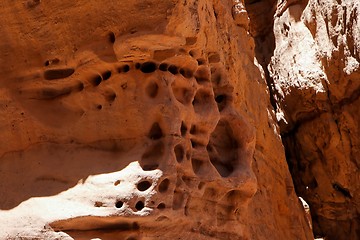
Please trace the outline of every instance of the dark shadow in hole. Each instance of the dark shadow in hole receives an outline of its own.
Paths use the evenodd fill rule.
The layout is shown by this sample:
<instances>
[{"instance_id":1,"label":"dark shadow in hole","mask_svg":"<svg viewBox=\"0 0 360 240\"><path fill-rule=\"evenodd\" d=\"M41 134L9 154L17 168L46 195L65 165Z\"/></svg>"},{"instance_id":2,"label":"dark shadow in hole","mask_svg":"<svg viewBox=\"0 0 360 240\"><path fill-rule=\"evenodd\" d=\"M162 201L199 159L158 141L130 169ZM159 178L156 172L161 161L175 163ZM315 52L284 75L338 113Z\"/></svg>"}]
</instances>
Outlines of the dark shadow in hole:
<instances>
[{"instance_id":1,"label":"dark shadow in hole","mask_svg":"<svg viewBox=\"0 0 360 240\"><path fill-rule=\"evenodd\" d=\"M157 209L162 210L166 208L166 205L164 203L160 203L157 207Z\"/></svg>"},{"instance_id":2,"label":"dark shadow in hole","mask_svg":"<svg viewBox=\"0 0 360 240\"><path fill-rule=\"evenodd\" d=\"M90 81L93 86L97 86L101 84L100 83L102 82L102 77L99 75L95 76L90 80Z\"/></svg>"},{"instance_id":3,"label":"dark shadow in hole","mask_svg":"<svg viewBox=\"0 0 360 240\"><path fill-rule=\"evenodd\" d=\"M220 120L213 133L211 134L209 143L207 147L211 163L212 163L222 177L228 177L235 169L238 165L238 143L234 137L233 132L229 123L224 120Z\"/></svg>"},{"instance_id":4,"label":"dark shadow in hole","mask_svg":"<svg viewBox=\"0 0 360 240\"><path fill-rule=\"evenodd\" d=\"M179 70L177 66L173 65L171 65L168 67L168 71L174 75L178 74Z\"/></svg>"},{"instance_id":5,"label":"dark shadow in hole","mask_svg":"<svg viewBox=\"0 0 360 240\"><path fill-rule=\"evenodd\" d=\"M214 98L213 100L213 96L211 96L211 93L203 90L199 90L196 94L192 103L193 104L195 113L200 114L200 115L207 114L213 110L211 110L213 107L216 108Z\"/></svg>"},{"instance_id":6,"label":"dark shadow in hole","mask_svg":"<svg viewBox=\"0 0 360 240\"><path fill-rule=\"evenodd\" d=\"M196 80L199 84L201 84L205 82L209 82L211 77L210 69L204 66L200 66L197 70L194 75Z\"/></svg>"},{"instance_id":7,"label":"dark shadow in hole","mask_svg":"<svg viewBox=\"0 0 360 240\"><path fill-rule=\"evenodd\" d=\"M165 147L163 142L161 140L160 142L158 141L153 144L146 150L141 159L140 164L144 171L149 171L157 169L159 166L159 162L161 162L164 154Z\"/></svg>"},{"instance_id":8,"label":"dark shadow in hole","mask_svg":"<svg viewBox=\"0 0 360 240\"><path fill-rule=\"evenodd\" d=\"M142 181L137 184L137 189L140 191L145 191L151 187L152 185L152 183L150 181L146 180L144 181Z\"/></svg>"},{"instance_id":9,"label":"dark shadow in hole","mask_svg":"<svg viewBox=\"0 0 360 240\"><path fill-rule=\"evenodd\" d=\"M168 189L170 184L170 180L166 178L159 184L159 185L158 189L160 193L165 193Z\"/></svg>"},{"instance_id":10,"label":"dark shadow in hole","mask_svg":"<svg viewBox=\"0 0 360 240\"><path fill-rule=\"evenodd\" d=\"M168 64L166 63L161 63L159 66L159 70L163 71L167 71L168 69Z\"/></svg>"},{"instance_id":11,"label":"dark shadow in hole","mask_svg":"<svg viewBox=\"0 0 360 240\"><path fill-rule=\"evenodd\" d=\"M204 162L200 160L196 159L192 159L191 162L192 167L193 171L195 174L199 174L202 169L203 165L204 167Z\"/></svg>"},{"instance_id":12,"label":"dark shadow in hole","mask_svg":"<svg viewBox=\"0 0 360 240\"><path fill-rule=\"evenodd\" d=\"M185 136L187 132L187 128L184 122L182 121L180 130L181 134L181 136L185 137L183 136Z\"/></svg>"},{"instance_id":13,"label":"dark shadow in hole","mask_svg":"<svg viewBox=\"0 0 360 240\"><path fill-rule=\"evenodd\" d=\"M123 65L117 68L119 74L120 73L125 73L129 71L130 70L130 66L126 64L124 65Z\"/></svg>"},{"instance_id":14,"label":"dark shadow in hole","mask_svg":"<svg viewBox=\"0 0 360 240\"><path fill-rule=\"evenodd\" d=\"M44 74L44 78L47 80L53 80L66 78L72 75L75 71L73 68L65 68L63 69L51 69L45 70Z\"/></svg>"},{"instance_id":15,"label":"dark shadow in hole","mask_svg":"<svg viewBox=\"0 0 360 240\"><path fill-rule=\"evenodd\" d=\"M143 201L138 201L135 206L136 210L141 211L145 206Z\"/></svg>"},{"instance_id":16,"label":"dark shadow in hole","mask_svg":"<svg viewBox=\"0 0 360 240\"><path fill-rule=\"evenodd\" d=\"M117 208L121 208L123 206L123 202L121 201L117 201L115 204L116 209Z\"/></svg>"},{"instance_id":17,"label":"dark shadow in hole","mask_svg":"<svg viewBox=\"0 0 360 240\"><path fill-rule=\"evenodd\" d=\"M149 138L153 140L155 140L159 139L163 137L163 133L159 124L159 122L158 124L157 122L153 124L149 132L148 137Z\"/></svg>"},{"instance_id":18,"label":"dark shadow in hole","mask_svg":"<svg viewBox=\"0 0 360 240\"><path fill-rule=\"evenodd\" d=\"M193 76L193 72L189 69L183 68L180 69L180 74L186 78L191 78Z\"/></svg>"},{"instance_id":19,"label":"dark shadow in hole","mask_svg":"<svg viewBox=\"0 0 360 240\"><path fill-rule=\"evenodd\" d=\"M109 79L110 78L112 74L111 71L106 71L102 73L102 79L105 80Z\"/></svg>"},{"instance_id":20,"label":"dark shadow in hole","mask_svg":"<svg viewBox=\"0 0 360 240\"><path fill-rule=\"evenodd\" d=\"M153 62L145 62L141 64L140 70L144 73L151 73L157 70L157 64Z\"/></svg>"},{"instance_id":21,"label":"dark shadow in hole","mask_svg":"<svg viewBox=\"0 0 360 240\"><path fill-rule=\"evenodd\" d=\"M180 144L179 144L175 146L174 151L176 158L177 162L181 163L183 161L185 153L184 147Z\"/></svg>"},{"instance_id":22,"label":"dark shadow in hole","mask_svg":"<svg viewBox=\"0 0 360 240\"><path fill-rule=\"evenodd\" d=\"M155 98L157 96L159 88L158 84L155 82L150 82L147 86L145 92L146 90L147 95L151 98Z\"/></svg>"},{"instance_id":23,"label":"dark shadow in hole","mask_svg":"<svg viewBox=\"0 0 360 240\"><path fill-rule=\"evenodd\" d=\"M111 43L115 43L116 38L114 33L113 32L109 32L108 37L109 42Z\"/></svg>"},{"instance_id":24,"label":"dark shadow in hole","mask_svg":"<svg viewBox=\"0 0 360 240\"><path fill-rule=\"evenodd\" d=\"M215 100L217 103L218 108L219 112L220 112L225 109L225 108L228 104L230 100L230 96L229 98L228 96L224 94L220 94L215 97Z\"/></svg>"}]
</instances>

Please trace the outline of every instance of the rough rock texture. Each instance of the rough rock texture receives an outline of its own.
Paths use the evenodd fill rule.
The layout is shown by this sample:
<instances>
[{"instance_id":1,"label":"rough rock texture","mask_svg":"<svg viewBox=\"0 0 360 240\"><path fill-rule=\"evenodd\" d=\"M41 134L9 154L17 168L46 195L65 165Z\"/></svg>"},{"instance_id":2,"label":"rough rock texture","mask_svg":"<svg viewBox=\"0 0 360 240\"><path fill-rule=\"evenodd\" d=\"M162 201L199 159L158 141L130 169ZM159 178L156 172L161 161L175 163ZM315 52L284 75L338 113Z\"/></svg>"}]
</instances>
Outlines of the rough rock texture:
<instances>
[{"instance_id":1,"label":"rough rock texture","mask_svg":"<svg viewBox=\"0 0 360 240\"><path fill-rule=\"evenodd\" d=\"M0 239L259 239L312 239L310 226L300 200L296 196L287 164L274 112L270 102L264 72L255 57L255 43L250 33L252 21L247 15L248 4L240 1L161 1L157 0L135 1L90 1L80 0L42 1L38 0L16 1L6 0L0 2L0 15L3 22L0 32L0 124L1 134L0 157Z\"/></svg>"},{"instance_id":2,"label":"rough rock texture","mask_svg":"<svg viewBox=\"0 0 360 240\"><path fill-rule=\"evenodd\" d=\"M313 225L315 236L324 236L328 239L360 239L360 159L359 155L360 145L359 131L360 121L360 68L360 2L351 0L325 0L321 1L311 0L303 1L284 1L277 9L274 20L274 29L273 36L268 35L268 39L275 38L275 49L268 67L277 117L280 125L290 167L298 194L309 203L312 214ZM270 49L274 46L268 45Z\"/></svg>"}]
</instances>

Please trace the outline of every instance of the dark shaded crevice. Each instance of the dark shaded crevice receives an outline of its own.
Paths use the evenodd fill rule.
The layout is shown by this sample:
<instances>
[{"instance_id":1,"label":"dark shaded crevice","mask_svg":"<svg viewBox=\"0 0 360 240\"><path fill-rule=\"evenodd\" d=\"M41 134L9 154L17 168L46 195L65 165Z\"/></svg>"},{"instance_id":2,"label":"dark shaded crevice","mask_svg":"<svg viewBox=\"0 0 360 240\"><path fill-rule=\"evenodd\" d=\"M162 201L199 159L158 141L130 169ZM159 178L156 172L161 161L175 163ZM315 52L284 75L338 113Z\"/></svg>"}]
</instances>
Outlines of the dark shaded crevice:
<instances>
[{"instance_id":1,"label":"dark shaded crevice","mask_svg":"<svg viewBox=\"0 0 360 240\"><path fill-rule=\"evenodd\" d=\"M276 93L273 80L270 76L268 66L274 53L275 47L275 37L273 32L274 20L273 16L274 16L276 8L276 1L272 0L245 0L245 7L248 13L250 21L250 35L254 38L255 42L255 56L257 60L262 67L265 74L265 79L269 90L269 94L270 102L275 111L277 109L276 98ZM258 7L261 4L267 8L260 11Z\"/></svg>"}]
</instances>

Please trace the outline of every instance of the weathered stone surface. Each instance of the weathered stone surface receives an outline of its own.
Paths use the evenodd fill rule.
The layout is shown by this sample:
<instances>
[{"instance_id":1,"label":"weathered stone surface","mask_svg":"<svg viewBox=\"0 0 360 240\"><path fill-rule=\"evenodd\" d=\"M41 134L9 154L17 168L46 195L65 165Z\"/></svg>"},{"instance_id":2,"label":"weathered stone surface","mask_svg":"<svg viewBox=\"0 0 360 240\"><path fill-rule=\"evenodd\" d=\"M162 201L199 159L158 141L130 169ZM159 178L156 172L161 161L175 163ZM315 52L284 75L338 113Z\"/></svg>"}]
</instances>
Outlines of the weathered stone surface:
<instances>
[{"instance_id":1,"label":"weathered stone surface","mask_svg":"<svg viewBox=\"0 0 360 240\"><path fill-rule=\"evenodd\" d=\"M248 33L254 28L247 17L246 7L242 1L109 1L105 3L97 1L9 1L0 2L0 18L8 20L0 30L2 38L0 45L0 128L2 132L0 150L0 208L1 238L10 239L267 239L312 239L309 223L301 203L295 194L274 112L270 103L264 74L255 57L253 37Z\"/></svg>"},{"instance_id":2,"label":"weathered stone surface","mask_svg":"<svg viewBox=\"0 0 360 240\"><path fill-rule=\"evenodd\" d=\"M359 207L360 199L359 191L360 173L359 143L360 107L360 79L359 62L360 40L359 2L350 0L336 1L329 0L323 1L308 0L310 1L284 1L285 8L278 8L274 22L275 49L269 65L270 75L273 82L273 91L277 106L277 117L281 127L284 142L288 155L288 159L298 194L309 203L313 218L315 236L324 236L328 239L360 239L360 211Z\"/></svg>"}]
</instances>

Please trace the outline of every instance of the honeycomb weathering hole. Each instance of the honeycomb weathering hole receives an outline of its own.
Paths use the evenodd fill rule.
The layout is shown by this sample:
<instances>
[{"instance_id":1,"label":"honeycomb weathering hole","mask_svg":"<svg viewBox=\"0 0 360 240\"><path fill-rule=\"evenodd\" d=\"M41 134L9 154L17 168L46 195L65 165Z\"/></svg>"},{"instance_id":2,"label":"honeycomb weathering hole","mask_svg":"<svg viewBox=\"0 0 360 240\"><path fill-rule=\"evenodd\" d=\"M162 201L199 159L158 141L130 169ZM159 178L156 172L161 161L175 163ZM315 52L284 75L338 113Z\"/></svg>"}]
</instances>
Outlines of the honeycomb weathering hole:
<instances>
[{"instance_id":1,"label":"honeycomb weathering hole","mask_svg":"<svg viewBox=\"0 0 360 240\"><path fill-rule=\"evenodd\" d=\"M179 163L183 161L185 151L184 150L183 146L180 144L176 146L175 146L174 150L177 162L179 162Z\"/></svg>"},{"instance_id":2,"label":"honeycomb weathering hole","mask_svg":"<svg viewBox=\"0 0 360 240\"><path fill-rule=\"evenodd\" d=\"M130 70L130 66L126 64L124 65L123 65L119 67L118 68L118 72L121 73L125 73L129 71Z\"/></svg>"},{"instance_id":3,"label":"honeycomb weathering hole","mask_svg":"<svg viewBox=\"0 0 360 240\"><path fill-rule=\"evenodd\" d=\"M146 171L149 171L157 169L159 165L159 160L160 162L162 158L164 153L164 143L161 141L155 143L147 149L145 153L144 153L140 162L141 167Z\"/></svg>"},{"instance_id":4,"label":"honeycomb weathering hole","mask_svg":"<svg viewBox=\"0 0 360 240\"><path fill-rule=\"evenodd\" d=\"M165 207L166 207L164 203L161 203L156 207L161 210L165 209Z\"/></svg>"},{"instance_id":5,"label":"honeycomb weathering hole","mask_svg":"<svg viewBox=\"0 0 360 240\"><path fill-rule=\"evenodd\" d=\"M166 178L167 179L165 179L160 183L158 188L159 190L159 192L163 193L167 191L169 187L170 183L170 180Z\"/></svg>"},{"instance_id":6,"label":"honeycomb weathering hole","mask_svg":"<svg viewBox=\"0 0 360 240\"><path fill-rule=\"evenodd\" d=\"M111 71L104 71L106 72L102 73L102 76L103 80L106 80L110 78L112 74Z\"/></svg>"},{"instance_id":7,"label":"honeycomb weathering hole","mask_svg":"<svg viewBox=\"0 0 360 240\"><path fill-rule=\"evenodd\" d=\"M115 204L116 209L117 208L121 208L123 206L123 202L121 201L117 201Z\"/></svg>"},{"instance_id":8,"label":"honeycomb weathering hole","mask_svg":"<svg viewBox=\"0 0 360 240\"><path fill-rule=\"evenodd\" d=\"M94 86L98 86L102 81L102 77L99 75L96 76L91 79L92 86L93 85Z\"/></svg>"},{"instance_id":9,"label":"honeycomb weathering hole","mask_svg":"<svg viewBox=\"0 0 360 240\"><path fill-rule=\"evenodd\" d=\"M168 69L168 64L166 63L161 63L159 66L159 70L163 71L167 71Z\"/></svg>"},{"instance_id":10,"label":"honeycomb weathering hole","mask_svg":"<svg viewBox=\"0 0 360 240\"><path fill-rule=\"evenodd\" d=\"M215 101L217 102L218 109L220 112L226 107L228 103L230 98L226 95L224 94L220 94L215 97Z\"/></svg>"},{"instance_id":11,"label":"honeycomb weathering hole","mask_svg":"<svg viewBox=\"0 0 360 240\"><path fill-rule=\"evenodd\" d=\"M150 181L144 180L146 181L142 181L137 184L137 189L140 191L145 191L151 187L152 183Z\"/></svg>"},{"instance_id":12,"label":"honeycomb weathering hole","mask_svg":"<svg viewBox=\"0 0 360 240\"><path fill-rule=\"evenodd\" d=\"M159 124L158 123L154 123L151 128L148 135L149 138L155 140L159 139L163 137L163 133L161 129Z\"/></svg>"},{"instance_id":13,"label":"honeycomb weathering hole","mask_svg":"<svg viewBox=\"0 0 360 240\"><path fill-rule=\"evenodd\" d=\"M205 82L209 82L211 77L211 74L209 68L208 68L204 66L199 66L199 67L195 73L195 75L194 75L197 82L200 83Z\"/></svg>"},{"instance_id":14,"label":"honeycomb weathering hole","mask_svg":"<svg viewBox=\"0 0 360 240\"><path fill-rule=\"evenodd\" d=\"M192 168L195 174L198 174L203 166L204 162L203 164L203 161L197 159L193 159L191 160L192 166Z\"/></svg>"},{"instance_id":15,"label":"honeycomb weathering hole","mask_svg":"<svg viewBox=\"0 0 360 240\"><path fill-rule=\"evenodd\" d=\"M187 129L187 128L184 122L182 121L180 130L181 134L181 136L185 137L184 136L186 135Z\"/></svg>"},{"instance_id":16,"label":"honeycomb weathering hole","mask_svg":"<svg viewBox=\"0 0 360 240\"><path fill-rule=\"evenodd\" d=\"M155 98L157 96L159 88L158 84L155 82L151 82L151 84L150 82L146 88L146 91L147 95L151 98Z\"/></svg>"},{"instance_id":17,"label":"honeycomb weathering hole","mask_svg":"<svg viewBox=\"0 0 360 240\"><path fill-rule=\"evenodd\" d=\"M151 73L157 70L157 64L153 62L144 62L142 65L141 63L140 70L141 71L144 73Z\"/></svg>"},{"instance_id":18,"label":"honeycomb weathering hole","mask_svg":"<svg viewBox=\"0 0 360 240\"><path fill-rule=\"evenodd\" d=\"M45 71L44 73L44 77L46 80L50 80L61 79L66 78L72 75L75 71L73 68L66 68L62 69L50 69Z\"/></svg>"},{"instance_id":19,"label":"honeycomb weathering hole","mask_svg":"<svg viewBox=\"0 0 360 240\"><path fill-rule=\"evenodd\" d=\"M109 32L108 37L109 42L111 43L115 43L116 38L114 33L113 32Z\"/></svg>"},{"instance_id":20,"label":"honeycomb weathering hole","mask_svg":"<svg viewBox=\"0 0 360 240\"><path fill-rule=\"evenodd\" d=\"M175 81L172 85L172 87L173 93L177 101L178 101L184 105L186 105L190 103L192 99L193 95L193 91L190 89L183 87L177 87L175 83Z\"/></svg>"},{"instance_id":21,"label":"honeycomb weathering hole","mask_svg":"<svg viewBox=\"0 0 360 240\"><path fill-rule=\"evenodd\" d=\"M143 201L138 201L135 206L135 209L139 210L139 211L143 209L145 206Z\"/></svg>"},{"instance_id":22,"label":"honeycomb weathering hole","mask_svg":"<svg viewBox=\"0 0 360 240\"><path fill-rule=\"evenodd\" d=\"M177 66L173 65L171 65L168 67L168 71L173 74L176 75L174 74L178 74L179 71Z\"/></svg>"},{"instance_id":23,"label":"honeycomb weathering hole","mask_svg":"<svg viewBox=\"0 0 360 240\"><path fill-rule=\"evenodd\" d=\"M196 94L192 103L194 107L195 113L199 114L203 114L208 112L212 107L212 102L216 103L215 102L212 98L211 94L209 92L205 91L198 91Z\"/></svg>"},{"instance_id":24,"label":"honeycomb weathering hole","mask_svg":"<svg viewBox=\"0 0 360 240\"><path fill-rule=\"evenodd\" d=\"M223 120L220 120L213 133L211 134L209 143L207 149L209 153L210 161L214 166L218 172L222 177L227 177L234 171L238 164L238 143L233 134L232 128L228 122Z\"/></svg>"},{"instance_id":25,"label":"honeycomb weathering hole","mask_svg":"<svg viewBox=\"0 0 360 240\"><path fill-rule=\"evenodd\" d=\"M188 69L184 68L183 68L181 69L180 70L180 74L186 78L191 78L193 75L192 71Z\"/></svg>"}]
</instances>

